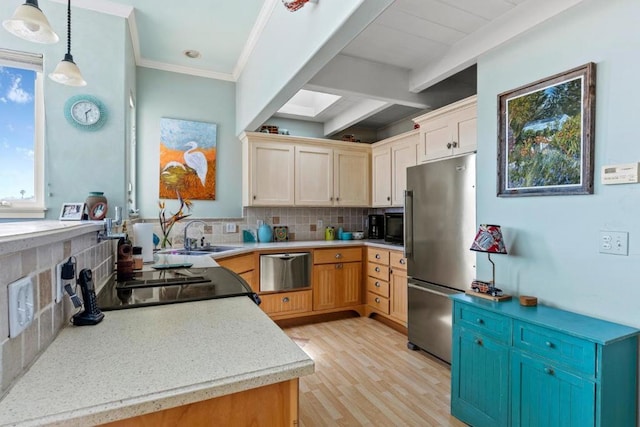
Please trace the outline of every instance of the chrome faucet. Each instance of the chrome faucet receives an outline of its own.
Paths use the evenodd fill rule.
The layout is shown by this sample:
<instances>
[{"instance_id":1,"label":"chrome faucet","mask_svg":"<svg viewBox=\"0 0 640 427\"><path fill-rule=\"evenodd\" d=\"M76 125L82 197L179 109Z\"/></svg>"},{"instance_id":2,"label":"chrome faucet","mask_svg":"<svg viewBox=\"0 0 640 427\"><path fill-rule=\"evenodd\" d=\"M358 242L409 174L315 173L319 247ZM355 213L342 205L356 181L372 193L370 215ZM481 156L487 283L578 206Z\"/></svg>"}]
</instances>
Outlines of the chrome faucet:
<instances>
[{"instance_id":1,"label":"chrome faucet","mask_svg":"<svg viewBox=\"0 0 640 427\"><path fill-rule=\"evenodd\" d=\"M204 225L205 226L207 225L204 221L200 220L192 220L187 223L184 228L184 232L183 236L184 246L185 250L190 251L192 248L191 239L188 238L187 233L189 227L194 223L200 223Z\"/></svg>"},{"instance_id":2,"label":"chrome faucet","mask_svg":"<svg viewBox=\"0 0 640 427\"><path fill-rule=\"evenodd\" d=\"M128 234L124 233L113 233L113 226L118 226L122 224L122 220L121 209L119 206L115 206L115 218L104 218L105 230L100 232L98 235L98 240L111 240L123 238L126 239Z\"/></svg>"}]
</instances>

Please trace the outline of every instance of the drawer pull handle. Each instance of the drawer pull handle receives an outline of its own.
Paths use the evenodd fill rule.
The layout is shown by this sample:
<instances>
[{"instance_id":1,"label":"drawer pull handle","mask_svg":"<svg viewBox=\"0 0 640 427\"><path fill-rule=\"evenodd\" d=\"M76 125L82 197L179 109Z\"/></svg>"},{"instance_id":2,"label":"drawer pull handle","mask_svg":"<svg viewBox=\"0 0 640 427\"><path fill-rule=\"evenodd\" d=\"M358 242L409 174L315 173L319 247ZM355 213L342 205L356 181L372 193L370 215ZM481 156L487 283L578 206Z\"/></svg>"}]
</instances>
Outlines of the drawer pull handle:
<instances>
[{"instance_id":1,"label":"drawer pull handle","mask_svg":"<svg viewBox=\"0 0 640 427\"><path fill-rule=\"evenodd\" d=\"M484 320L480 318L479 317L476 321L477 323L481 325L484 324Z\"/></svg>"},{"instance_id":2,"label":"drawer pull handle","mask_svg":"<svg viewBox=\"0 0 640 427\"><path fill-rule=\"evenodd\" d=\"M549 375L554 375L554 370L552 368L546 367L545 366L544 371L545 373Z\"/></svg>"},{"instance_id":3,"label":"drawer pull handle","mask_svg":"<svg viewBox=\"0 0 640 427\"><path fill-rule=\"evenodd\" d=\"M343 268L343 264L339 263L341 264L336 264L336 269L341 269Z\"/></svg>"},{"instance_id":4,"label":"drawer pull handle","mask_svg":"<svg viewBox=\"0 0 640 427\"><path fill-rule=\"evenodd\" d=\"M379 282L376 281L375 283L375 287L379 287L378 288L381 286Z\"/></svg>"},{"instance_id":5,"label":"drawer pull handle","mask_svg":"<svg viewBox=\"0 0 640 427\"><path fill-rule=\"evenodd\" d=\"M378 272L380 272L380 267L375 267L375 271Z\"/></svg>"},{"instance_id":6,"label":"drawer pull handle","mask_svg":"<svg viewBox=\"0 0 640 427\"><path fill-rule=\"evenodd\" d=\"M381 302L380 298L376 297L375 300L376 303L380 303Z\"/></svg>"},{"instance_id":7,"label":"drawer pull handle","mask_svg":"<svg viewBox=\"0 0 640 427\"><path fill-rule=\"evenodd\" d=\"M550 348L554 348L555 347L553 343L548 341L544 343L546 344L545 345Z\"/></svg>"},{"instance_id":8,"label":"drawer pull handle","mask_svg":"<svg viewBox=\"0 0 640 427\"><path fill-rule=\"evenodd\" d=\"M402 258L403 259L400 259L399 263L402 265L406 264L406 259Z\"/></svg>"},{"instance_id":9,"label":"drawer pull handle","mask_svg":"<svg viewBox=\"0 0 640 427\"><path fill-rule=\"evenodd\" d=\"M283 297L282 300L283 303L287 303L289 302L289 298L287 297Z\"/></svg>"},{"instance_id":10,"label":"drawer pull handle","mask_svg":"<svg viewBox=\"0 0 640 427\"><path fill-rule=\"evenodd\" d=\"M478 338L477 338L474 340L475 344L476 344L481 346L482 344L482 340Z\"/></svg>"},{"instance_id":11,"label":"drawer pull handle","mask_svg":"<svg viewBox=\"0 0 640 427\"><path fill-rule=\"evenodd\" d=\"M375 255L376 260L377 259L381 259L381 255L377 253Z\"/></svg>"},{"instance_id":12,"label":"drawer pull handle","mask_svg":"<svg viewBox=\"0 0 640 427\"><path fill-rule=\"evenodd\" d=\"M342 254L340 253L336 253L335 258L338 259L342 258Z\"/></svg>"}]
</instances>

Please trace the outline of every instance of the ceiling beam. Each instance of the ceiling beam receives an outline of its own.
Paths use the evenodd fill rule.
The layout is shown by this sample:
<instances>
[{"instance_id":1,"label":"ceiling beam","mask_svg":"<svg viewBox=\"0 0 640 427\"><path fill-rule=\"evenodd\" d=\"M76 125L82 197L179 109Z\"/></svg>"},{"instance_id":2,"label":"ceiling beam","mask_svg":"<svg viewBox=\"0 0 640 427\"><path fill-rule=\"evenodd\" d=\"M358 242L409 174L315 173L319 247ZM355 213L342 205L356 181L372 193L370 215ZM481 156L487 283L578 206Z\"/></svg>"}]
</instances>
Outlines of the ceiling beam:
<instances>
[{"instance_id":1,"label":"ceiling beam","mask_svg":"<svg viewBox=\"0 0 640 427\"><path fill-rule=\"evenodd\" d=\"M391 105L390 103L382 101L370 99L367 99L351 107L332 119L328 120L324 123L324 135L326 136L334 134L355 124L370 116L379 112Z\"/></svg>"},{"instance_id":2,"label":"ceiling beam","mask_svg":"<svg viewBox=\"0 0 640 427\"><path fill-rule=\"evenodd\" d=\"M560 13L580 3L585 0L530 0L520 4L485 27L464 38L450 48L446 54L439 60L424 68L412 72L410 76L409 91L417 93L476 63L480 56Z\"/></svg>"},{"instance_id":3,"label":"ceiling beam","mask_svg":"<svg viewBox=\"0 0 640 427\"><path fill-rule=\"evenodd\" d=\"M410 70L346 55L338 54L328 64L309 81L305 88L322 92L331 93L344 96L349 95L384 101L391 103L422 109L431 107L426 96L409 91Z\"/></svg>"}]
</instances>

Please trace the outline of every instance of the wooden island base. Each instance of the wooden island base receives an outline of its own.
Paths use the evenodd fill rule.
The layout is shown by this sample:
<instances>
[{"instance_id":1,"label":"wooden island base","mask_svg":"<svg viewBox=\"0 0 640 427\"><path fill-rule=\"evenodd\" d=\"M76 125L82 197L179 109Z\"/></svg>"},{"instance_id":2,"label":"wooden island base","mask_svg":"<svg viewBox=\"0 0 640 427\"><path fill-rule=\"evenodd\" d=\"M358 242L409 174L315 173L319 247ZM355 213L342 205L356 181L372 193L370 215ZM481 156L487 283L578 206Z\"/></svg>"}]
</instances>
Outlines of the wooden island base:
<instances>
[{"instance_id":1,"label":"wooden island base","mask_svg":"<svg viewBox=\"0 0 640 427\"><path fill-rule=\"evenodd\" d=\"M151 426L156 427L209 425L268 426L298 426L298 378L291 380L244 391L207 400L105 424L102 426L115 427Z\"/></svg>"}]
</instances>

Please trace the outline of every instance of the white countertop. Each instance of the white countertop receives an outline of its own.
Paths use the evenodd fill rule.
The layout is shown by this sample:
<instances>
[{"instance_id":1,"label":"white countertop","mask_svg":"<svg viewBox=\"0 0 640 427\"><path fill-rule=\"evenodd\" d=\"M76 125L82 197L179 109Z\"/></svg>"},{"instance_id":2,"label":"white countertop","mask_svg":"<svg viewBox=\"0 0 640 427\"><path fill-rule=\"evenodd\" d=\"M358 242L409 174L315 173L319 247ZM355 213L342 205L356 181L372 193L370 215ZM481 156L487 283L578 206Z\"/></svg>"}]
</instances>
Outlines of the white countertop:
<instances>
[{"instance_id":1,"label":"white countertop","mask_svg":"<svg viewBox=\"0 0 640 427\"><path fill-rule=\"evenodd\" d=\"M117 420L288 380L313 373L314 362L247 297L229 298L105 312L105 319L96 326L66 327L26 373L0 402L0 425L90 425Z\"/></svg>"}]
</instances>

